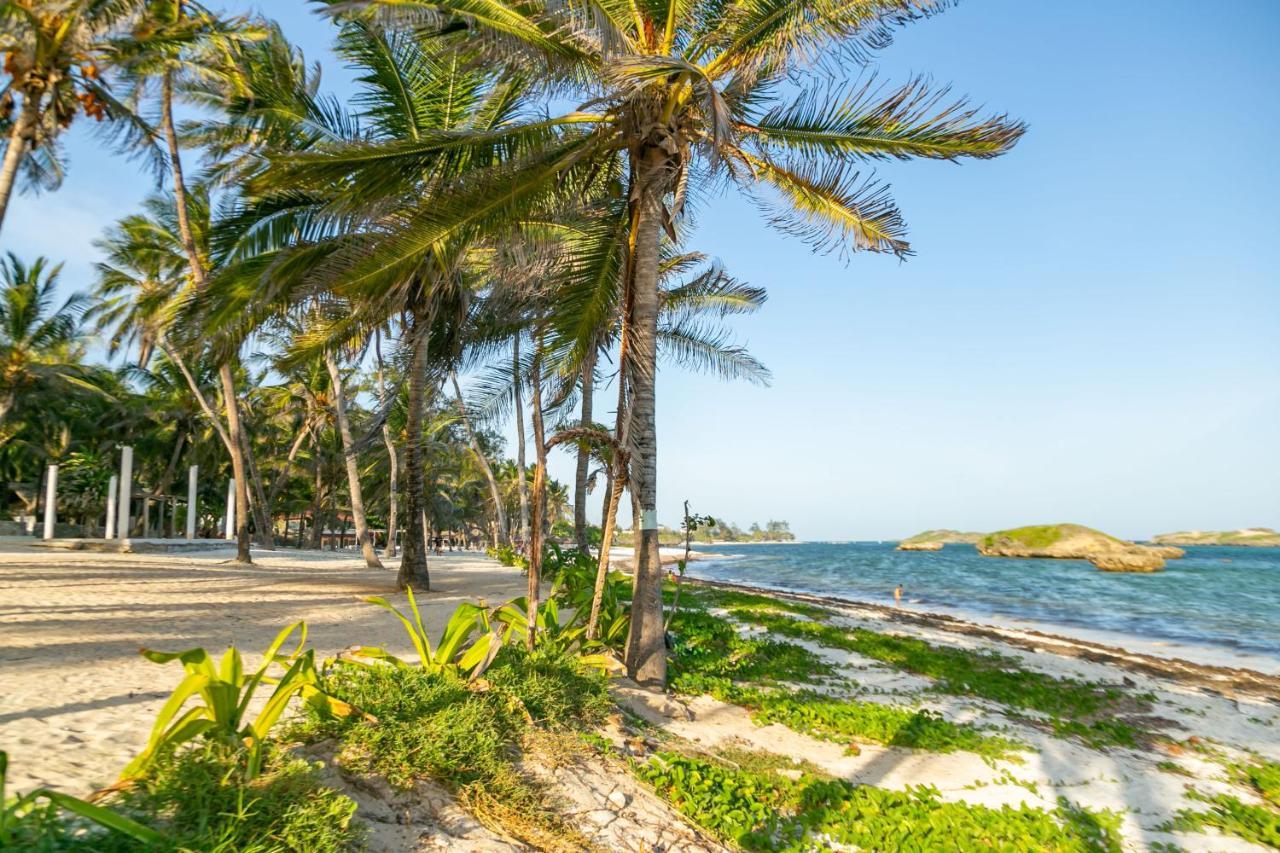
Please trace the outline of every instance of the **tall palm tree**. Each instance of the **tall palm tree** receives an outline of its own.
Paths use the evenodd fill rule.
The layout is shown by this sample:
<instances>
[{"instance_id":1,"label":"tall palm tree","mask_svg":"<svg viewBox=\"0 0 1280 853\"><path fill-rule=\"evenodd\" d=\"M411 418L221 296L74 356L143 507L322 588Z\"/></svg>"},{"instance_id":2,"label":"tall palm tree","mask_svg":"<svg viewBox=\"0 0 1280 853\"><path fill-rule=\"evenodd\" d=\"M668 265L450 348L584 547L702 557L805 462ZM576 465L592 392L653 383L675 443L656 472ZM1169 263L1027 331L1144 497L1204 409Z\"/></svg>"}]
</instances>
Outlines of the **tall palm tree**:
<instances>
[{"instance_id":1,"label":"tall palm tree","mask_svg":"<svg viewBox=\"0 0 1280 853\"><path fill-rule=\"evenodd\" d=\"M88 303L88 296L75 292L59 304L56 293L62 265L50 265L47 259L41 257L28 266L12 253L0 261L0 427L4 426L22 396L39 386L54 390L68 386L89 387L82 363L85 340L81 320Z\"/></svg>"},{"instance_id":2,"label":"tall palm tree","mask_svg":"<svg viewBox=\"0 0 1280 853\"><path fill-rule=\"evenodd\" d=\"M100 122L107 119L110 130L121 132L131 147L148 148L150 134L131 109L114 97L108 83L108 41L120 25L128 19L137 3L132 0L0 0L0 56L4 56L4 80L0 85L0 132L3 136L3 157L0 161L0 229L20 173L24 173L28 186L38 189L55 189L61 182L62 166L57 147L59 135L81 114Z\"/></svg>"},{"instance_id":3,"label":"tall palm tree","mask_svg":"<svg viewBox=\"0 0 1280 853\"><path fill-rule=\"evenodd\" d=\"M352 309L329 325L326 340L314 342L325 347L361 345L390 324L398 326L407 390L404 505L406 536L398 581L401 586L429 586L423 523L425 488L423 435L429 390L444 380L483 281L475 272L482 259L474 233L437 243L410 264L352 283L343 272L351 257L361 256L400 215L399 208L448 189L450 178L463 170L496 162L499 151L475 161L460 162L446 157L400 181L395 198L375 212L359 209L341 174L322 162L330 154L341 164L350 154L378 144L411 146L434 135L483 131L506 123L520 106L521 80L499 80L453 49L449 38L428 42L373 26L353 23L342 28L339 51L356 68L361 89L355 101L367 129L357 134L348 124L340 126L335 111L323 107L313 91L297 92L294 127L317 130L285 133L277 116L257 123L282 144L270 158L288 163L300 148L323 154L307 174L272 168L247 182L256 197L243 216L257 254L246 261L241 278L226 283L227 300L214 310L224 322L237 322L247 301L263 313L280 310L305 297L338 299Z\"/></svg>"},{"instance_id":4,"label":"tall palm tree","mask_svg":"<svg viewBox=\"0 0 1280 853\"><path fill-rule=\"evenodd\" d=\"M235 53L244 42L256 37L243 18L224 22L192 0L154 0L146 4L134 30L113 43L112 60L133 86L133 100L143 100L154 89L160 116L161 131L165 141L177 215L178 231L196 294L206 290L209 258L199 250L191 221L179 139L174 120L173 105L185 78L205 81L213 77L235 92ZM237 527L237 561L251 563L249 544L249 486L250 466L246 458L247 440L243 432L231 356L218 369L234 480ZM266 521L267 509L255 503L258 533L267 547L272 547L270 526Z\"/></svg>"},{"instance_id":5,"label":"tall palm tree","mask_svg":"<svg viewBox=\"0 0 1280 853\"><path fill-rule=\"evenodd\" d=\"M662 683L666 673L657 518L657 441L654 412L661 239L679 228L687 198L722 180L740 187L770 212L770 222L824 250L910 253L904 222L883 185L857 171L864 162L891 159L993 157L1008 151L1024 131L1023 125L1002 115L987 117L922 77L891 89L872 82L827 86L815 70L827 71L827 80L843 78L842 60L863 64L871 50L886 45L894 27L930 14L944 5L940 0L692 0L585 0L577 5L541 0L495 0L478 5L470 0L366 0L352 5L421 26L437 26L443 15L496 36L485 41L497 60L527 65L530 53L541 57L540 75L554 90L576 85L583 95L579 109L461 138L442 134L348 164L353 194L372 204L393 179L441 156L468 157L500 148L509 155L487 177L476 175L446 199L431 199L405 215L368 256L345 270L354 282L411 262L428 247L457 233L508 221L549 196L575 192L606 162L622 161L626 176L630 248L624 282L626 288L630 479L639 527L627 668L638 681Z\"/></svg>"}]
</instances>

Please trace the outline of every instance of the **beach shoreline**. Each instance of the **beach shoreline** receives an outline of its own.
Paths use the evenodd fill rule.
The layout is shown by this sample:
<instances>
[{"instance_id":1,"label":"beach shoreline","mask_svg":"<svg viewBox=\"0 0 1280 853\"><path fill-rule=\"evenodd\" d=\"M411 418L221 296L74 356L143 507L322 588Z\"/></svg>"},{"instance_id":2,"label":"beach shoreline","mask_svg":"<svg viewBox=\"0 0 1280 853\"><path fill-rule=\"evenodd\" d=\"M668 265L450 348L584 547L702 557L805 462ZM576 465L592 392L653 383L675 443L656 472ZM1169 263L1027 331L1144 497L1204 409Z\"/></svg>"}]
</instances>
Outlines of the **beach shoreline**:
<instances>
[{"instance_id":1,"label":"beach shoreline","mask_svg":"<svg viewBox=\"0 0 1280 853\"><path fill-rule=\"evenodd\" d=\"M933 786L943 799L989 808L1028 806L1053 811L1063 795L1084 807L1121 813L1125 849L1143 850L1160 841L1202 851L1258 850L1256 846L1220 835L1170 833L1160 827L1188 805L1189 778L1205 790L1241 793L1223 773L1224 762L1259 756L1280 762L1280 678L1244 668L1214 667L1051 634L989 625L940 614L741 584L688 579L691 588L728 590L824 608L828 626L910 638L959 653L994 654L1064 684L1093 684L1153 699L1141 722L1161 739L1149 747L1094 747L1053 731L1044 720L986 698L934 691L931 679L858 654L797 640L843 674L854 701L929 712L943 719L1013 736L1029 750L1008 759L866 742L850 750L778 724L756 721L747 709L708 696L644 691L619 677L614 688L623 706L668 736L701 749L751 749L803 760L838 778L887 789ZM149 663L137 655L139 645L173 651L197 645L219 652L231 641L247 652L250 664L281 626L305 617L321 659L356 643L380 644L396 655L412 654L399 623L360 598L375 593L401 605L405 598L394 590L394 571L365 570L357 552L256 552L252 568L230 564L224 551L172 556L40 552L6 545L0 547L0 659L7 690L0 694L0 747L11 752L11 784L17 792L46 784L80 796L113 780L123 765L142 748L156 713L179 678L178 669ZM432 558L433 592L418 597L429 635L436 636L457 603L481 597L491 606L523 593L522 573L475 553ZM604 793L624 780L599 770L583 777ZM742 634L774 637L766 628L738 622ZM1212 742L1216 758L1185 745Z\"/></svg>"},{"instance_id":2,"label":"beach shoreline","mask_svg":"<svg viewBox=\"0 0 1280 853\"><path fill-rule=\"evenodd\" d=\"M1118 645L1097 642L1069 634L1070 626L1043 625L1034 629L906 607L899 607L826 595L785 590L750 584L688 577L686 583L781 598L830 608L853 615L870 615L905 626L921 626L990 640L1029 651L1049 651L1064 657L1078 658L1182 683L1194 687L1267 699L1280 704L1280 674L1251 667L1202 662L1174 655L1158 655Z\"/></svg>"}]
</instances>

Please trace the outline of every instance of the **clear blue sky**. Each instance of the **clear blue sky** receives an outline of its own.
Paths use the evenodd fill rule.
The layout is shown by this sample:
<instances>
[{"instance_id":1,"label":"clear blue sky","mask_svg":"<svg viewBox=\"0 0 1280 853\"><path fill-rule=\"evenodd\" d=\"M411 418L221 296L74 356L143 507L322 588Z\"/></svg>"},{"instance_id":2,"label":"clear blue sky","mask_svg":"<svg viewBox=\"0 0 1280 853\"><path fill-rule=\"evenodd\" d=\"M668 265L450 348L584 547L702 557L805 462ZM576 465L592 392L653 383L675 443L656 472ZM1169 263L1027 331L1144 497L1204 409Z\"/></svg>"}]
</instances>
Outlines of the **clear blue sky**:
<instances>
[{"instance_id":1,"label":"clear blue sky","mask_svg":"<svg viewBox=\"0 0 1280 853\"><path fill-rule=\"evenodd\" d=\"M903 30L878 67L892 81L920 71L1030 123L1030 133L1008 157L976 164L892 163L881 167L906 215L917 256L906 263L863 254L847 265L772 232L742 198L722 197L704 211L692 243L771 295L765 310L736 327L776 377L767 390L664 370L659 383L660 518L676 525L680 502L741 524L782 517L804 538L889 538L939 526L986 530L1026 523L1076 521L1132 537L1175 529L1280 524L1280 179L1273 148L1280 135L1280 3L1250 0L1219 10L1188 0L1160 3L1029 3L1012 0L969 0L946 14ZM152 188L148 176L111 155L82 128L70 134L71 176L58 194L18 198L2 237L4 248L68 260L68 285L90 286L91 241L107 222L129 211ZM325 59L328 31L301 0L275 0L264 6L313 57ZM552 475L569 480L571 464L562 454Z\"/></svg>"}]
</instances>

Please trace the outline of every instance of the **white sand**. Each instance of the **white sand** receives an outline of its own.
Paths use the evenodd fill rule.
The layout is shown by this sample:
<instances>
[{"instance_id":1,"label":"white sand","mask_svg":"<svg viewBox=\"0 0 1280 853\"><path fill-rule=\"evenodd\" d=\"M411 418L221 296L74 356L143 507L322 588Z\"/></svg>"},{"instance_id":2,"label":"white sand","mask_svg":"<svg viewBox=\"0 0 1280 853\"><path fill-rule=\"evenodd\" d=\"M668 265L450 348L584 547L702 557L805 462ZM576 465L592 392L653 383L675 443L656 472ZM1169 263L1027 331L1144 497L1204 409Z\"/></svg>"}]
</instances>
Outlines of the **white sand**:
<instances>
[{"instance_id":1,"label":"white sand","mask_svg":"<svg viewBox=\"0 0 1280 853\"><path fill-rule=\"evenodd\" d=\"M233 640L245 653L258 653L289 621L307 620L311 644L324 657L355 643L384 645L400 655L410 651L401 627L390 615L357 599L374 593L404 602L394 590L394 571L367 570L354 552L256 552L253 568L230 565L225 551L174 555L126 555L44 551L6 541L0 544L0 747L10 751L10 782L17 791L44 784L81 794L108 783L143 745L155 714L181 674L178 664L154 665L137 656L138 646L174 651L199 645L218 652ZM1126 848L1146 849L1155 841L1175 842L1187 850L1232 851L1262 849L1221 835L1164 834L1156 828L1188 804L1186 793L1192 783L1205 792L1231 791L1247 802L1251 796L1227 784L1222 767L1190 751L1175 754L1091 750L1005 718L999 705L924 692L928 681L850 654L820 649L860 684L860 699L929 707L956 721L1009 725L1015 737L1035 747L1022 764L986 761L965 752L945 755L864 745L859 755L845 755L839 745L808 738L779 726L757 727L743 710L701 697L688 703L692 720L674 703L633 691L626 702L673 733L708 746L735 744L808 759L836 775L893 789L918 784L936 785L944 797L995 806L1021 803L1053 808L1059 795L1083 806L1123 811ZM916 636L938 644L995 650L1020 658L1025 666L1056 675L1129 684L1158 695L1155 712L1171 737L1206 737L1232 757L1252 751L1280 761L1280 706L1263 698L1231 697L1102 664L923 625L906 625L864 608L848 608L843 617L847 624ZM523 575L478 555L452 555L431 560L435 591L419 599L433 635L459 601L478 596L495 603L524 593ZM606 779L571 796L587 822L595 812L606 819L598 800L621 781ZM676 819L629 789L636 821L664 819L676 831ZM1184 777L1156 768L1158 760L1171 760L1192 774Z\"/></svg>"},{"instance_id":2,"label":"white sand","mask_svg":"<svg viewBox=\"0 0 1280 853\"><path fill-rule=\"evenodd\" d=\"M180 664L156 665L137 655L140 646L171 652L197 646L219 653L234 641L253 665L278 631L291 622L305 620L318 657L331 656L351 644L382 645L401 655L412 652L403 628L389 613L358 600L361 596L382 595L402 607L406 598L395 590L395 571L366 569L357 552L254 552L254 567L227 564L228 552L131 555L46 551L7 542L0 544L0 747L9 752L11 791L46 785L81 794L111 782L146 742L153 719L182 674ZM417 597L429 632L437 637L445 618L461 600L480 596L496 603L524 594L525 580L518 569L505 568L483 556L458 554L430 558L434 591Z\"/></svg>"}]
</instances>

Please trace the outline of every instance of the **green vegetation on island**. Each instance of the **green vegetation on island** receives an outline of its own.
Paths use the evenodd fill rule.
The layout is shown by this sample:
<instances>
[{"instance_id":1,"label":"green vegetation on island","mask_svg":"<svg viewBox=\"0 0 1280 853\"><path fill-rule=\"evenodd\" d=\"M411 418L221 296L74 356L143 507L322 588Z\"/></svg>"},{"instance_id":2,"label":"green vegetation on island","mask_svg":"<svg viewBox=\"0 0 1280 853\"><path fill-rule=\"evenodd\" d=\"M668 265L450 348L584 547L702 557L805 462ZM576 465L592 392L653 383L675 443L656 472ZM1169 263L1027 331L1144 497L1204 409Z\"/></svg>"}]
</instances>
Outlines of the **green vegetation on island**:
<instances>
[{"instance_id":1,"label":"green vegetation on island","mask_svg":"<svg viewBox=\"0 0 1280 853\"><path fill-rule=\"evenodd\" d=\"M1145 546L1126 541L1094 529L1075 524L1030 525L986 534L977 543L977 549L983 556L1087 560L1101 570L1123 572L1153 572L1164 568L1165 560L1183 556L1181 549L1169 546Z\"/></svg>"},{"instance_id":2,"label":"green vegetation on island","mask_svg":"<svg viewBox=\"0 0 1280 853\"><path fill-rule=\"evenodd\" d=\"M1280 547L1280 532L1270 528L1255 527L1226 531L1189 531L1161 534L1153 537L1151 541L1156 544L1178 546L1195 546L1199 545L1228 546Z\"/></svg>"},{"instance_id":3,"label":"green vegetation on island","mask_svg":"<svg viewBox=\"0 0 1280 853\"><path fill-rule=\"evenodd\" d=\"M925 531L900 541L898 545L898 550L910 550L931 551L940 550L944 545L953 544L975 544L983 537L983 533L964 532L948 529L937 529Z\"/></svg>"}]
</instances>

